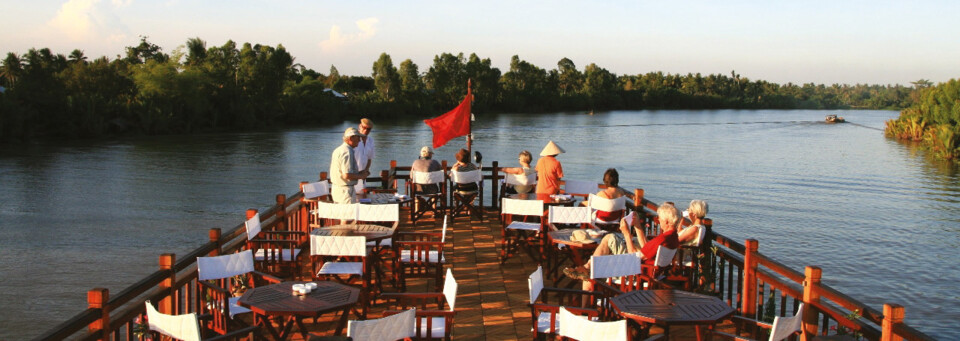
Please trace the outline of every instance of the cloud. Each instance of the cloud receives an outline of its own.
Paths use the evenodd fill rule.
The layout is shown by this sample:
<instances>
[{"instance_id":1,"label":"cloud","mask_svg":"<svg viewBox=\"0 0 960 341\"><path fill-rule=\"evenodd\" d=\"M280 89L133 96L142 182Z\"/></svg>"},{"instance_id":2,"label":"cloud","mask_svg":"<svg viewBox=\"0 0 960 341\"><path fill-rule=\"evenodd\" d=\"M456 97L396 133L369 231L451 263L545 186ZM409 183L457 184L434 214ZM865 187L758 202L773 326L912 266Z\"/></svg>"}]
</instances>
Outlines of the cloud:
<instances>
[{"instance_id":1,"label":"cloud","mask_svg":"<svg viewBox=\"0 0 960 341\"><path fill-rule=\"evenodd\" d=\"M334 51L344 46L352 45L364 42L373 37L376 33L376 24L380 21L376 18L368 18L359 20L355 23L360 32L349 34L342 34L340 26L336 25L332 26L330 30L329 39L323 41L319 43L322 50L326 52Z\"/></svg>"},{"instance_id":2,"label":"cloud","mask_svg":"<svg viewBox=\"0 0 960 341\"><path fill-rule=\"evenodd\" d=\"M101 0L67 0L60 8L54 18L46 23L71 40L76 41L92 41L104 39L113 40L126 35L124 26L118 15L114 11L114 9L129 6L133 0L111 0L112 7Z\"/></svg>"}]
</instances>

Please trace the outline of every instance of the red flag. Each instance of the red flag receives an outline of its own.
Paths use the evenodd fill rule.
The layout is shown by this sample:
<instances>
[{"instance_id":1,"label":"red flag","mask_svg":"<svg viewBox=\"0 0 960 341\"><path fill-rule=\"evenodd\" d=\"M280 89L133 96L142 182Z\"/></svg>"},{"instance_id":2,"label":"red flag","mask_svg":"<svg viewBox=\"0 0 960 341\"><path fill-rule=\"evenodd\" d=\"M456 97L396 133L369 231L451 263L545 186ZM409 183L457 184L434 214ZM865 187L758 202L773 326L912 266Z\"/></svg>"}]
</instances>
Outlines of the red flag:
<instances>
[{"instance_id":1,"label":"red flag","mask_svg":"<svg viewBox=\"0 0 960 341\"><path fill-rule=\"evenodd\" d=\"M472 95L468 87L468 93L464 99L455 109L437 117L425 120L424 121L433 130L433 148L438 148L444 145L451 139L469 134L470 132L471 105Z\"/></svg>"}]
</instances>

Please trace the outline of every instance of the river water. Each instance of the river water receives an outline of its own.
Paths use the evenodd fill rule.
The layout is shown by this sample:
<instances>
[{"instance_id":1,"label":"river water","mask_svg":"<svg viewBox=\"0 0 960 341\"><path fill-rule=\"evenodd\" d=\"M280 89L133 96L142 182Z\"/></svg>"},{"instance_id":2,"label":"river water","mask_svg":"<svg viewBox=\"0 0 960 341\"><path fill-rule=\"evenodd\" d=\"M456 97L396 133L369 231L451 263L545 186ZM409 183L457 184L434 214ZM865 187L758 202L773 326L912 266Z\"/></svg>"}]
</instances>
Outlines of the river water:
<instances>
[{"instance_id":1,"label":"river water","mask_svg":"<svg viewBox=\"0 0 960 341\"><path fill-rule=\"evenodd\" d=\"M821 266L825 283L879 310L884 302L905 305L907 323L939 339L959 339L960 300L956 290L960 281L960 176L955 165L930 160L921 150L883 137L883 122L898 115L895 111L844 111L848 124L824 124L823 117L833 112L805 110L603 111L592 116L579 113L479 115L474 127L475 149L483 153L486 166L492 159L513 167L518 150L528 149L536 156L549 139L567 150L560 157L567 178L599 181L605 168L618 168L623 188L644 188L651 201L674 201L683 209L692 198L708 200L716 231L740 241L749 238L759 239L760 251L800 271L806 265ZM348 122L328 127L252 133L231 133L90 142L50 143L0 148L0 340L18 340L32 337L84 310L86 290L103 286L115 293L156 270L160 253L185 254L205 241L209 227L231 228L243 221L245 208L266 208L278 193L293 194L300 181L315 180L319 171L328 169L330 155ZM378 149L373 169L387 169L392 158L407 166L431 139L430 130L418 120L380 121L374 131ZM450 160L463 143L462 137L437 150L437 158Z\"/></svg>"}]
</instances>

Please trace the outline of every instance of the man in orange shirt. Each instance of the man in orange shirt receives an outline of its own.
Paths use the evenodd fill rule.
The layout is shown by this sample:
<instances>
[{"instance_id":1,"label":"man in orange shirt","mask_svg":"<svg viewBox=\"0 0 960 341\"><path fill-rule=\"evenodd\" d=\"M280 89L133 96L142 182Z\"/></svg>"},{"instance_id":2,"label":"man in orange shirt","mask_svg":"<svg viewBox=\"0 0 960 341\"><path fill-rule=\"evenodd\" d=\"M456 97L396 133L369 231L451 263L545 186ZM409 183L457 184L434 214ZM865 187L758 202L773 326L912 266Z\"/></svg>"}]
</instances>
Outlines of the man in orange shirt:
<instances>
[{"instance_id":1,"label":"man in orange shirt","mask_svg":"<svg viewBox=\"0 0 960 341\"><path fill-rule=\"evenodd\" d=\"M558 194L560 191L560 180L563 176L563 171L560 162L556 160L555 156L565 152L563 149L556 145L553 141L549 141L545 148L540 153L541 158L537 161L536 169L538 176L536 191L537 194Z\"/></svg>"}]
</instances>

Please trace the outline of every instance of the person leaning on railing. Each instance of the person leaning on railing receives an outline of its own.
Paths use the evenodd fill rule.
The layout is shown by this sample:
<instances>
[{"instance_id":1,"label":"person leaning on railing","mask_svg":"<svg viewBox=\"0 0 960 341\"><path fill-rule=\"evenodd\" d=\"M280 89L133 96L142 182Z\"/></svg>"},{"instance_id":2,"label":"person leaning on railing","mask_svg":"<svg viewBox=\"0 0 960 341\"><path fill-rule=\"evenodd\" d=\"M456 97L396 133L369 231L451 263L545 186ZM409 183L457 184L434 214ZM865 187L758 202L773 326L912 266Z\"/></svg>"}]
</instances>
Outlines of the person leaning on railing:
<instances>
[{"instance_id":1,"label":"person leaning on railing","mask_svg":"<svg viewBox=\"0 0 960 341\"><path fill-rule=\"evenodd\" d=\"M503 173L527 176L536 173L536 170L531 168L530 164L532 161L532 156L530 152L526 150L524 150L519 153L518 160L521 166L522 167L508 167L500 169ZM534 185L515 185L506 187L507 194L522 194L530 192L533 189Z\"/></svg>"}]
</instances>

